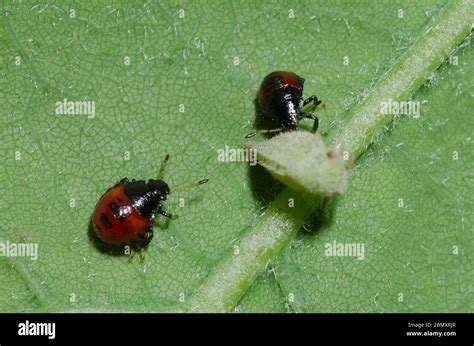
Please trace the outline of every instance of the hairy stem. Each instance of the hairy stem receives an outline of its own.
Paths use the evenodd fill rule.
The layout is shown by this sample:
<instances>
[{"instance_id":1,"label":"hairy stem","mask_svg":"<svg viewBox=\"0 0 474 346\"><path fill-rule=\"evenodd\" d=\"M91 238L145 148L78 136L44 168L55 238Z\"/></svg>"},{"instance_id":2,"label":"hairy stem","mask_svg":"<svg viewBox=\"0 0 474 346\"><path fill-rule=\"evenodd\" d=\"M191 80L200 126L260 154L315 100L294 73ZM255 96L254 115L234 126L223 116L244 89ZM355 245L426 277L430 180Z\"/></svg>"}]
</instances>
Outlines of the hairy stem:
<instances>
[{"instance_id":1,"label":"hairy stem","mask_svg":"<svg viewBox=\"0 0 474 346\"><path fill-rule=\"evenodd\" d=\"M447 4L438 18L428 25L423 34L400 57L362 101L352 109L342 124L330 134L330 141L344 146L352 151L354 158L358 158L392 119L391 115L381 114L381 104L390 100L399 102L408 100L424 83L427 79L462 41L470 33L474 18L474 2L470 0L456 0Z\"/></svg>"},{"instance_id":2,"label":"hairy stem","mask_svg":"<svg viewBox=\"0 0 474 346\"><path fill-rule=\"evenodd\" d=\"M406 52L402 55L360 103L354 107L328 138L332 145L341 145L352 153L355 158L359 157L392 119L392 116L381 114L381 104L389 100L396 101L406 101L426 80L471 31L471 26L474 20L474 0L456 0L449 3ZM265 268L269 261L280 253L291 240L322 199L310 196L285 188L269 206L253 229L240 240L229 255L217 265L213 272L182 307L182 311L197 312L225 312L231 310Z\"/></svg>"},{"instance_id":3,"label":"hairy stem","mask_svg":"<svg viewBox=\"0 0 474 346\"><path fill-rule=\"evenodd\" d=\"M252 230L247 234L234 246L232 254L218 264L214 271L192 296L189 304L186 305L184 311L205 312L226 312L234 306L248 289L256 277L260 275L269 261L281 252L299 229L303 223L315 208L317 201L294 191L286 187L271 203Z\"/></svg>"}]
</instances>

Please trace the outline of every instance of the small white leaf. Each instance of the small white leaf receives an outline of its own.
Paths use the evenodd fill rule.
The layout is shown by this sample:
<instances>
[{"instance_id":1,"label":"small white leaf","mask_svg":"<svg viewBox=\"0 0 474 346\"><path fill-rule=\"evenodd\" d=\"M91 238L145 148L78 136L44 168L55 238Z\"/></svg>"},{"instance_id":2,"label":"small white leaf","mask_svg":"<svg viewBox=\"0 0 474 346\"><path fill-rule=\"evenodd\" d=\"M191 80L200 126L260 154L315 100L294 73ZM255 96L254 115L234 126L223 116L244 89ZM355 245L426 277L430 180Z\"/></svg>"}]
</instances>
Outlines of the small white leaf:
<instances>
[{"instance_id":1,"label":"small white leaf","mask_svg":"<svg viewBox=\"0 0 474 346\"><path fill-rule=\"evenodd\" d=\"M312 194L322 194L328 196L338 193L343 193L347 190L348 172L348 161L343 159L343 151L339 149L328 148L322 140L319 134L301 131L292 131L280 134L268 140L259 142L253 141L248 141L245 146L256 150L258 163L264 167L277 179L296 190L306 191Z\"/></svg>"}]
</instances>

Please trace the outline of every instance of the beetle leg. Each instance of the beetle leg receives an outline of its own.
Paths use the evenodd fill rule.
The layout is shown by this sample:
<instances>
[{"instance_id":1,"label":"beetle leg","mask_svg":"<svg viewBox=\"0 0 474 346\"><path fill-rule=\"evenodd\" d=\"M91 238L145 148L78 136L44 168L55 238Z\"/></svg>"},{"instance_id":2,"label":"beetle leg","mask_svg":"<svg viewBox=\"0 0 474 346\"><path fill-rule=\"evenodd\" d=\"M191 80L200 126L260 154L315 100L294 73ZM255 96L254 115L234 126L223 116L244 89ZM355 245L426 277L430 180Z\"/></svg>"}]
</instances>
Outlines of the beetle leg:
<instances>
[{"instance_id":1,"label":"beetle leg","mask_svg":"<svg viewBox=\"0 0 474 346\"><path fill-rule=\"evenodd\" d=\"M310 97L303 101L303 105L300 111L300 114L299 119L306 118L310 118L316 120L316 118L311 112L315 110L319 105L321 109L322 108L326 107L325 106L315 95L310 96ZM316 124L313 124L313 131L316 131L318 124L314 123Z\"/></svg>"},{"instance_id":2,"label":"beetle leg","mask_svg":"<svg viewBox=\"0 0 474 346\"><path fill-rule=\"evenodd\" d=\"M308 104L313 103L313 107L315 108L322 103L322 101L318 99L316 95L313 95L307 98L307 99L303 101L303 107L307 106Z\"/></svg>"},{"instance_id":3,"label":"beetle leg","mask_svg":"<svg viewBox=\"0 0 474 346\"><path fill-rule=\"evenodd\" d=\"M132 260L135 254L135 252L133 248L131 246L130 253L128 259L129 264Z\"/></svg>"},{"instance_id":4,"label":"beetle leg","mask_svg":"<svg viewBox=\"0 0 474 346\"><path fill-rule=\"evenodd\" d=\"M316 95L313 95L309 97L303 101L303 107L316 100L317 100L317 99Z\"/></svg>"},{"instance_id":5,"label":"beetle leg","mask_svg":"<svg viewBox=\"0 0 474 346\"><path fill-rule=\"evenodd\" d=\"M312 129L313 132L316 132L319 126L319 121L318 117L311 113L306 113L305 116L306 118L313 119L314 121Z\"/></svg>"},{"instance_id":6,"label":"beetle leg","mask_svg":"<svg viewBox=\"0 0 474 346\"><path fill-rule=\"evenodd\" d=\"M156 218L156 214L159 214L169 219L173 219L177 217L176 215L165 212L162 208L162 204L158 204L152 211L151 216L151 220L153 220Z\"/></svg>"},{"instance_id":7,"label":"beetle leg","mask_svg":"<svg viewBox=\"0 0 474 346\"><path fill-rule=\"evenodd\" d=\"M155 212L169 219L173 219L176 218L174 214L172 214L168 213L161 209L159 209Z\"/></svg>"},{"instance_id":8,"label":"beetle leg","mask_svg":"<svg viewBox=\"0 0 474 346\"><path fill-rule=\"evenodd\" d=\"M314 132L316 132L318 129L319 125L319 121L318 117L314 116L313 131Z\"/></svg>"},{"instance_id":9,"label":"beetle leg","mask_svg":"<svg viewBox=\"0 0 474 346\"><path fill-rule=\"evenodd\" d=\"M145 229L145 233L142 234L142 237L141 248L146 247L150 242L153 238L153 229L152 227L148 227L146 228Z\"/></svg>"},{"instance_id":10,"label":"beetle leg","mask_svg":"<svg viewBox=\"0 0 474 346\"><path fill-rule=\"evenodd\" d=\"M145 258L144 250L142 247L140 250L140 264L142 264L144 262Z\"/></svg>"},{"instance_id":11,"label":"beetle leg","mask_svg":"<svg viewBox=\"0 0 474 346\"><path fill-rule=\"evenodd\" d=\"M257 131L253 131L251 132L246 135L245 134L245 138L249 138L254 137L257 133Z\"/></svg>"},{"instance_id":12,"label":"beetle leg","mask_svg":"<svg viewBox=\"0 0 474 346\"><path fill-rule=\"evenodd\" d=\"M301 110L301 118L309 118L314 120L312 131L316 132L319 126L319 121L318 117L311 113L311 111L315 110L320 104L322 108L325 105L321 103L323 102L317 98L316 95L312 95L305 100L303 102L303 106Z\"/></svg>"}]
</instances>

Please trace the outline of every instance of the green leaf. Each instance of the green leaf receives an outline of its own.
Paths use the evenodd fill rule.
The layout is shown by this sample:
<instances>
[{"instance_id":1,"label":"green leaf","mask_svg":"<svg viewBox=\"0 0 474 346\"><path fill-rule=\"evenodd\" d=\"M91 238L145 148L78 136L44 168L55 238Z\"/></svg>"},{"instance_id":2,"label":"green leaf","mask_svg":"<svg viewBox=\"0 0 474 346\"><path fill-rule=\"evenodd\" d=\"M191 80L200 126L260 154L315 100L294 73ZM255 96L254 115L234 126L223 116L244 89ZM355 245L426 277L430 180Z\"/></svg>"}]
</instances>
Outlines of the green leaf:
<instances>
[{"instance_id":1,"label":"green leaf","mask_svg":"<svg viewBox=\"0 0 474 346\"><path fill-rule=\"evenodd\" d=\"M38 258L35 262L27 257L0 257L0 310L5 311L157 311L180 309L213 273L235 250L233 246L255 229L268 202L280 187L274 183L259 184L269 176L240 162L218 162L217 150L226 146L240 148L255 116L253 101L262 76L275 69L288 69L306 77L305 96L315 92L327 107L320 115L321 129L330 131L423 31L448 1L318 2L217 2L203 1L124 3L92 2L4 3L0 29L0 70L2 122L0 150L5 154L0 170L4 189L0 203L3 218L0 240L38 244ZM428 101L422 108L421 119L401 118L395 127L361 157L346 194L331 204L335 215L327 205L308 233L300 232L284 253L262 276L259 271L247 283L229 302L240 311L285 311L290 292L289 307L299 311L379 311L472 310L472 261L467 250L472 247L472 198L466 186L473 183L469 108L472 104L472 54L468 45L458 54L459 66L445 66L414 99ZM88 237L88 223L96 201L107 188L123 177L142 179L156 178L161 160L167 152L171 155L168 183L173 187L205 177L211 181L198 189L171 195L165 207L181 216L159 230L158 225L144 263L99 251ZM331 240L366 243L366 260L323 256L322 245ZM96 101L95 117L55 114L55 103L63 99ZM405 207L397 208L398 198L403 198ZM459 246L459 255L451 254L454 245ZM452 151L460 153L457 161L452 160ZM404 302L397 302L399 292L404 293Z\"/></svg>"},{"instance_id":2,"label":"green leaf","mask_svg":"<svg viewBox=\"0 0 474 346\"><path fill-rule=\"evenodd\" d=\"M466 48L456 53L460 61L457 67L444 66L436 76L435 84L421 89L413 100L422 103L420 119L402 117L383 139L362 156L350 181L350 188L346 194L337 199L335 215L306 232L300 232L276 264L276 274L283 291L294 296L292 307L295 311L382 312L443 312L447 311L470 312L474 307L472 277L474 273L472 251L474 240L472 233L473 201L471 186L473 182L472 130L472 114L474 69L472 63L474 55L472 49ZM365 260L359 260L355 257L332 256L328 250L334 242L342 244L363 244Z\"/></svg>"}]
</instances>

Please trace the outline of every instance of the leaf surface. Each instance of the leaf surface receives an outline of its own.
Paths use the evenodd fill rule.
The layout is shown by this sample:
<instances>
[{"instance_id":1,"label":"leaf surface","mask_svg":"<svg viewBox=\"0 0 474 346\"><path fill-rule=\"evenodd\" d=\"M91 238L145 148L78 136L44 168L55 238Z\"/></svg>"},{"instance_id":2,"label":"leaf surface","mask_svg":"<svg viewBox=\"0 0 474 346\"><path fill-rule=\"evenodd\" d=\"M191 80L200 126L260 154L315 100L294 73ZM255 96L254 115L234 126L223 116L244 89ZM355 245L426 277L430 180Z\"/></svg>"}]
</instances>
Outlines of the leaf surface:
<instances>
[{"instance_id":1,"label":"leaf surface","mask_svg":"<svg viewBox=\"0 0 474 346\"><path fill-rule=\"evenodd\" d=\"M233 250L233 244L255 225L277 185L261 172L249 171L245 163L217 161L217 149L243 147L243 136L251 130L255 112L253 102L262 76L276 69L291 70L306 78L305 95L317 94L327 107L320 115L320 128L329 131L422 31L447 1L338 1L296 2L263 1L251 2L169 1L157 2L5 2L0 29L1 151L4 155L0 171L4 190L0 203L1 218L0 237L3 241L38 243L38 258L35 262L26 257L0 257L0 311L161 311L173 309L195 292L219 261ZM362 157L345 196L336 201L335 214L300 233L283 254L256 282L237 306L238 311L285 311L289 293L295 295L288 307L297 311L472 311L472 213L472 196L467 186L472 186L472 122L469 111L473 93L472 52L467 45L459 54L459 66L445 66L415 98L425 100L420 119L401 118L392 132ZM171 188L206 177L210 183L197 189L170 195L165 207L180 216L155 233L144 263L99 251L88 237L88 223L96 201L105 190L123 177L142 179L156 178L161 161L168 152L171 156L168 179ZM366 243L366 260L323 256L324 244L333 240ZM96 101L95 117L55 114L55 103L64 99ZM452 151L459 151L459 161L452 160ZM459 255L452 255L454 245L459 246ZM404 208L398 208L398 198L404 199ZM398 302L398 293L404 293L404 301Z\"/></svg>"}]
</instances>

